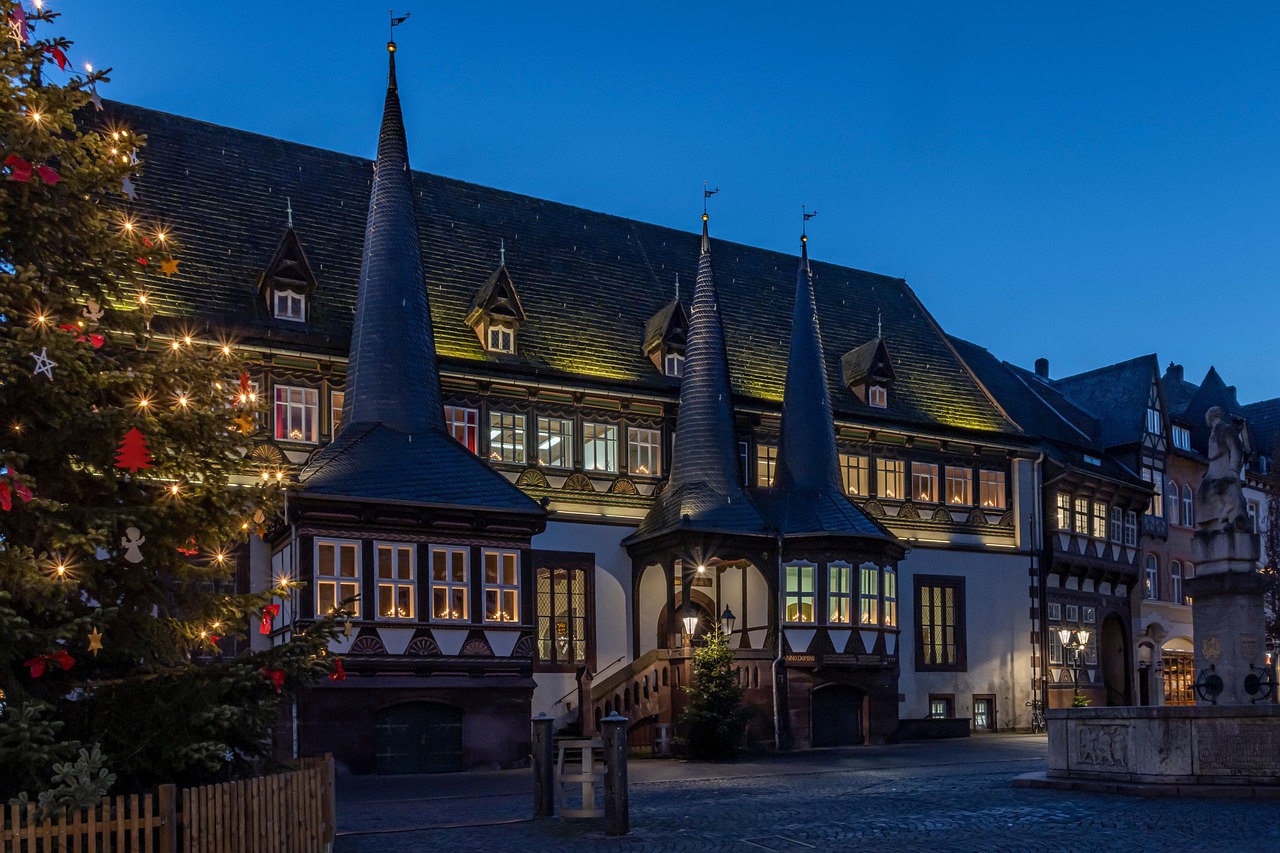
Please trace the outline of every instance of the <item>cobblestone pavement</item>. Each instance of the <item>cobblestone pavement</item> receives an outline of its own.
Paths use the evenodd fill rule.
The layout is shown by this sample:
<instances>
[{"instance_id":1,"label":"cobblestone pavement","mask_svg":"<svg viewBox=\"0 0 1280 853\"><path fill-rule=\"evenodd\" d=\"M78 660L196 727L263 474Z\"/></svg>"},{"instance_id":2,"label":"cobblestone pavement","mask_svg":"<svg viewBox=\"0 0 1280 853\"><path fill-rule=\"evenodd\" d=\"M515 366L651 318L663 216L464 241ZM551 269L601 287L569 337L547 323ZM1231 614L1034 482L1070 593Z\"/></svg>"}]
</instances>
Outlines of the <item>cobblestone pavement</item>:
<instances>
[{"instance_id":1,"label":"cobblestone pavement","mask_svg":"<svg viewBox=\"0 0 1280 853\"><path fill-rule=\"evenodd\" d=\"M1046 749L1044 737L998 736L957 741L824 751L758 758L726 765L662 761L631 762L630 835L616 839L605 838L597 822L531 819L530 771L457 774L448 776L342 780L339 784L339 853L400 853L404 851L500 851L581 850L638 853L675 851L844 850L875 851L1085 851L1089 853L1159 851L1275 851L1280 844L1280 804L1228 800L1152 799L1014 789L1010 780L1020 773L1043 769Z\"/></svg>"}]
</instances>

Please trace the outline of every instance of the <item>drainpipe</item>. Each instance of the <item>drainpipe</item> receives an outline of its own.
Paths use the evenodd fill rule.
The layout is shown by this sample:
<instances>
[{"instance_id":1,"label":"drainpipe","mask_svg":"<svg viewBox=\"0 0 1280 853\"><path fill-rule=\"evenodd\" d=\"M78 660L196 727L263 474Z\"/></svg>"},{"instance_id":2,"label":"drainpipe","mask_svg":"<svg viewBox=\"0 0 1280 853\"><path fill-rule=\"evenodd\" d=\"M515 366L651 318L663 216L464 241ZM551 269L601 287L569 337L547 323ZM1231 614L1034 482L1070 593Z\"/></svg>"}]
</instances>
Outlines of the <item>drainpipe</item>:
<instances>
[{"instance_id":1,"label":"drainpipe","mask_svg":"<svg viewBox=\"0 0 1280 853\"><path fill-rule=\"evenodd\" d=\"M780 751L781 747L780 720L780 706L778 692L779 672L783 657L782 619L777 620L778 629L775 635L776 655L771 667L772 679L773 716L775 740L775 751ZM776 589L784 582L783 569L783 535L780 529L776 535L777 558L777 584ZM775 616L777 616L781 601L776 601L775 606Z\"/></svg>"},{"instance_id":2,"label":"drainpipe","mask_svg":"<svg viewBox=\"0 0 1280 853\"><path fill-rule=\"evenodd\" d=\"M1039 683L1035 685L1034 697L1038 694L1042 716L1048 709L1048 682L1047 677L1048 655L1047 602L1047 541L1043 536L1045 497L1044 490L1047 484L1036 482L1043 480L1043 461L1046 455L1041 450L1033 466L1033 495L1028 549L1037 559L1038 624L1039 656L1040 665L1036 671Z\"/></svg>"}]
</instances>

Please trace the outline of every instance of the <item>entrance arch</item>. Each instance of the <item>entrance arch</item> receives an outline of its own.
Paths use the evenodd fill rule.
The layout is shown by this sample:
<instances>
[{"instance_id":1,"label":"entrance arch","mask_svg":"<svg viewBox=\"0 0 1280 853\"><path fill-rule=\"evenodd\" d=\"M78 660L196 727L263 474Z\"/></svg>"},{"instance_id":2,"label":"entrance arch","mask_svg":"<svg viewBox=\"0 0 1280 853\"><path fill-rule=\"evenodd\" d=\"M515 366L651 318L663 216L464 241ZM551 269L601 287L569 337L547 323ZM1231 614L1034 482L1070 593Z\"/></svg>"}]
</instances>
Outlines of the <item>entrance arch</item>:
<instances>
[{"instance_id":1,"label":"entrance arch","mask_svg":"<svg viewBox=\"0 0 1280 853\"><path fill-rule=\"evenodd\" d=\"M813 747L859 745L864 742L861 717L864 693L856 688L845 685L828 685L813 689L811 696L811 727Z\"/></svg>"},{"instance_id":2,"label":"entrance arch","mask_svg":"<svg viewBox=\"0 0 1280 853\"><path fill-rule=\"evenodd\" d=\"M1099 659L1107 706L1126 706L1131 704L1130 685L1128 676L1130 663L1127 633L1120 617L1113 613L1106 616L1102 621L1098 643Z\"/></svg>"},{"instance_id":3,"label":"entrance arch","mask_svg":"<svg viewBox=\"0 0 1280 853\"><path fill-rule=\"evenodd\" d=\"M395 705L379 710L375 716L375 751L376 773L389 775L398 774L454 772L462 769L463 759L462 711L449 705L427 702L416 702Z\"/></svg>"}]
</instances>

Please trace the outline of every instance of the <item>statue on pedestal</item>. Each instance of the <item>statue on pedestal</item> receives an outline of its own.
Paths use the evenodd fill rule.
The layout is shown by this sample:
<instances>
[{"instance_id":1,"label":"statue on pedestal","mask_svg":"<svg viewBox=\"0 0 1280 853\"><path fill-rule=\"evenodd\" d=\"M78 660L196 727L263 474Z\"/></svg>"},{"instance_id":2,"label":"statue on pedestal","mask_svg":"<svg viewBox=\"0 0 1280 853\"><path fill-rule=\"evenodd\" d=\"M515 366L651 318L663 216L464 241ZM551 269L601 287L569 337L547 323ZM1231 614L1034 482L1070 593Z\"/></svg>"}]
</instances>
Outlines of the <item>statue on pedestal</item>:
<instances>
[{"instance_id":1,"label":"statue on pedestal","mask_svg":"<svg viewBox=\"0 0 1280 853\"><path fill-rule=\"evenodd\" d=\"M1242 487L1241 473L1245 459L1245 449L1237 429L1221 407L1215 406L1206 411L1206 422L1210 429L1208 444L1208 470L1198 490L1197 522L1201 530L1216 530L1253 532Z\"/></svg>"}]
</instances>

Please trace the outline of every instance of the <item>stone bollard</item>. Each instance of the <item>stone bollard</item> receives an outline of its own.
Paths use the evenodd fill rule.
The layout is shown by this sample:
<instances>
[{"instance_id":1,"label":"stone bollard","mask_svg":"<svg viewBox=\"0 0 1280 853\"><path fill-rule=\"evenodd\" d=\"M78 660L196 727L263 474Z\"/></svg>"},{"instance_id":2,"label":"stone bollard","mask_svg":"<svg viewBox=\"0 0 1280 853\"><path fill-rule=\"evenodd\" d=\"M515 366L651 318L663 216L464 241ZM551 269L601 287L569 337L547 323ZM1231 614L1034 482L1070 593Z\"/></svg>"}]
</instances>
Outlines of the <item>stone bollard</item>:
<instances>
[{"instance_id":1,"label":"stone bollard","mask_svg":"<svg viewBox=\"0 0 1280 853\"><path fill-rule=\"evenodd\" d=\"M627 834L629 830L627 759L627 739L626 726L628 719L615 713L602 719L605 768L605 835L615 836Z\"/></svg>"},{"instance_id":2,"label":"stone bollard","mask_svg":"<svg viewBox=\"0 0 1280 853\"><path fill-rule=\"evenodd\" d=\"M545 712L540 712L532 721L532 765L534 776L534 818L551 817L555 812L553 772L554 774L552 720Z\"/></svg>"}]
</instances>

